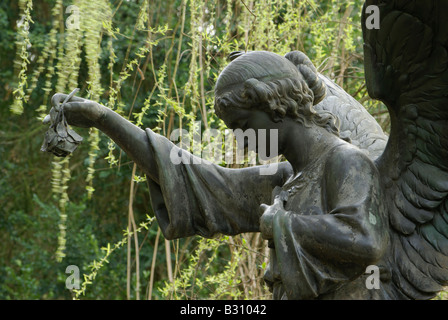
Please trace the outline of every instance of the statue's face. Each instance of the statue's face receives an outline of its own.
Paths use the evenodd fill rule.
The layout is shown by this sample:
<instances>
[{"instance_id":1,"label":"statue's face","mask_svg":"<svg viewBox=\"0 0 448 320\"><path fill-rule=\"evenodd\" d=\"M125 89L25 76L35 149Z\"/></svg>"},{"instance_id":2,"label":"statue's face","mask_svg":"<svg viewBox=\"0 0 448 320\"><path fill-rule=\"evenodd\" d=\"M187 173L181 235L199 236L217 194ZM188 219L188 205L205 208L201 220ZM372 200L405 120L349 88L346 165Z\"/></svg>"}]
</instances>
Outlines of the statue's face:
<instances>
[{"instance_id":1,"label":"statue's face","mask_svg":"<svg viewBox=\"0 0 448 320\"><path fill-rule=\"evenodd\" d=\"M255 109L247 109L235 107L228 107L225 111L221 112L220 117L228 127L233 130L235 135L237 129L241 129L246 134L244 140L236 140L244 145L238 145L239 148L248 148L253 151L258 152L262 143L263 147L267 154L271 155L270 150L277 150L279 141L275 138L271 139L271 135L274 137L280 137L281 123L277 123L272 120L269 114L263 111ZM249 139L254 135L250 135L251 131L254 133L256 141L250 143ZM260 130L265 130L266 136L260 134ZM277 130L277 135L273 135L273 130ZM273 143L277 144L276 149L274 148Z\"/></svg>"}]
</instances>

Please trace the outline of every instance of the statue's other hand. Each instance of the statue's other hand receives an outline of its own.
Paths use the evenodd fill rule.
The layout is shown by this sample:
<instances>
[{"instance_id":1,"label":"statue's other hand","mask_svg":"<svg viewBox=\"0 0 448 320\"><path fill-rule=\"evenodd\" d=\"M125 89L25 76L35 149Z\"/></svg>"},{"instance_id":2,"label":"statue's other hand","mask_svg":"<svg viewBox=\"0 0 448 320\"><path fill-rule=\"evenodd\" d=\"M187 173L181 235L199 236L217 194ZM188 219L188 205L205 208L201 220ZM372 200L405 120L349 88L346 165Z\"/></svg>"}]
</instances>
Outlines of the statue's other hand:
<instances>
[{"instance_id":1,"label":"statue's other hand","mask_svg":"<svg viewBox=\"0 0 448 320\"><path fill-rule=\"evenodd\" d=\"M68 123L73 126L89 128L90 127L94 127L104 115L106 111L105 107L94 101L74 96L64 105L64 113ZM63 102L68 95L60 93L56 93L51 100L52 108L49 115L46 116L44 120L44 124L49 123L59 110Z\"/></svg>"},{"instance_id":2,"label":"statue's other hand","mask_svg":"<svg viewBox=\"0 0 448 320\"><path fill-rule=\"evenodd\" d=\"M284 200L279 196L275 197L274 202L272 205L261 204L259 209L260 219L260 229L263 239L267 240L271 240L273 237L273 220L275 215L280 211L285 211L284 206Z\"/></svg>"}]
</instances>

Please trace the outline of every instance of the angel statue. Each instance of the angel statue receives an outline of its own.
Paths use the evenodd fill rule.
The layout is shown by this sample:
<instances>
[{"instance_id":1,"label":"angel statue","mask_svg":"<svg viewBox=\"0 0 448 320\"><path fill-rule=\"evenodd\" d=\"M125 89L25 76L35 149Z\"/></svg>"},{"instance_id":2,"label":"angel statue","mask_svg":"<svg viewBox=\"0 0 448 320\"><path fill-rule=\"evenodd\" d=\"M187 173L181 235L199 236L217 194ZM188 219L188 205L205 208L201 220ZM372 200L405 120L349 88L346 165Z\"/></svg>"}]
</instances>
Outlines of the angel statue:
<instances>
[{"instance_id":1,"label":"angel statue","mask_svg":"<svg viewBox=\"0 0 448 320\"><path fill-rule=\"evenodd\" d=\"M184 161L173 163L169 157L173 151L185 160L197 157L149 129L142 130L108 108L90 100L74 97L65 104L65 118L70 125L82 127L96 127L116 142L135 162L147 176L153 209L165 237L171 239L196 235L211 237L217 234L234 235L247 232L260 232L270 248L270 262L265 274L265 280L275 299L431 299L448 284L448 19L448 2L444 0L367 0L364 6L376 5L380 11L380 29L366 28L366 11L362 16L365 47L365 64L366 84L371 98L381 100L388 108L391 119L391 131L389 137L362 106L342 89L319 73L304 52L293 51L284 56L264 51L235 53L218 78L215 87L215 113L232 129L276 130L278 151L288 160L279 163L275 174L260 175L261 166L236 169L227 168L205 161ZM379 271L379 287L367 286L368 266L376 266ZM51 99L55 115L67 95L57 94Z\"/></svg>"}]
</instances>

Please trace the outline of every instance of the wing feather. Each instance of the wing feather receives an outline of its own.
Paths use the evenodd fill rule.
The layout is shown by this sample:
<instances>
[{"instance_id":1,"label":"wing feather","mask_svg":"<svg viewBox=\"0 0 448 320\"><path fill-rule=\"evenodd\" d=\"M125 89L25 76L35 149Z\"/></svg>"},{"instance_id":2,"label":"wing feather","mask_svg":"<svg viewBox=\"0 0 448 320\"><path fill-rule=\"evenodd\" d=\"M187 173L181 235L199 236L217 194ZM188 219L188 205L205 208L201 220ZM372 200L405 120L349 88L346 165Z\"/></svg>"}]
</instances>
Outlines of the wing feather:
<instances>
[{"instance_id":1,"label":"wing feather","mask_svg":"<svg viewBox=\"0 0 448 320\"><path fill-rule=\"evenodd\" d=\"M440 269L438 270L430 263L424 260L421 253L411 244L413 241L414 245L420 246L422 243L416 234L406 238L402 238L403 248L409 258L409 260L411 263L411 268L404 268L401 270L405 270L405 276L414 286L418 287L422 291L428 293L433 292L437 292L443 289L443 286L435 279L434 274L438 275Z\"/></svg>"},{"instance_id":2,"label":"wing feather","mask_svg":"<svg viewBox=\"0 0 448 320\"><path fill-rule=\"evenodd\" d=\"M368 91L371 97L383 101L388 108L391 118L391 132L387 147L376 163L381 174L389 213L391 233L391 251L388 264L395 285L405 296L415 299L428 299L448 285L448 18L448 0L367 0L365 6L376 5L380 8L381 22L380 29L369 30L363 25L365 48L365 70Z\"/></svg>"}]
</instances>

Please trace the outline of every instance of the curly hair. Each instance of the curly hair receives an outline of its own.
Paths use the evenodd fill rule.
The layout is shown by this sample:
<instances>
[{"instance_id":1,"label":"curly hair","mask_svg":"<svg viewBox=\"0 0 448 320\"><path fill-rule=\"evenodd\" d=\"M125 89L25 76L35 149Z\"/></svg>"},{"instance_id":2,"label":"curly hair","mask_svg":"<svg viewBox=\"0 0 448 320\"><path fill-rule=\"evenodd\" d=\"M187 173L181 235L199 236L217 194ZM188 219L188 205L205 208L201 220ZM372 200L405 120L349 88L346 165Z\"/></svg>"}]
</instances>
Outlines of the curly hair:
<instances>
[{"instance_id":1,"label":"curly hair","mask_svg":"<svg viewBox=\"0 0 448 320\"><path fill-rule=\"evenodd\" d=\"M228 65L223 71L218 79L215 90L215 111L219 117L228 107L251 109L256 109L267 112L273 121L278 122L284 118L289 117L308 127L314 124L324 128L339 137L339 121L330 113L317 113L313 107L325 98L326 92L326 86L320 78L314 66L306 55L298 51L289 52L285 57L268 52L261 51L242 54Z\"/></svg>"}]
</instances>

